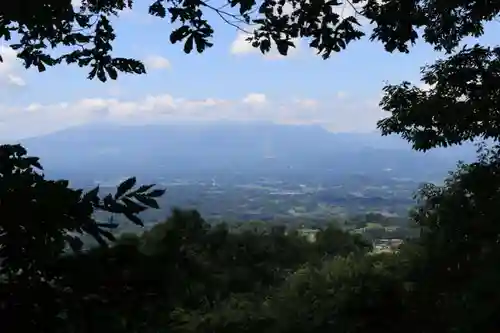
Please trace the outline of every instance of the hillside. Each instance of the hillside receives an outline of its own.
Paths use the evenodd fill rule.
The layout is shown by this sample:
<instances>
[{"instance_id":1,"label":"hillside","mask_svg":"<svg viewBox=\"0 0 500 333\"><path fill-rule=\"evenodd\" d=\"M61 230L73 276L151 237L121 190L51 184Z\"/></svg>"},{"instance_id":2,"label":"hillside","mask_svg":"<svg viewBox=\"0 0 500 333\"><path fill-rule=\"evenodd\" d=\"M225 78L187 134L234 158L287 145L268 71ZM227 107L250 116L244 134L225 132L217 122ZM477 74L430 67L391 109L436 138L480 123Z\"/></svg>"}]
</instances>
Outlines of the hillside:
<instances>
[{"instance_id":1,"label":"hillside","mask_svg":"<svg viewBox=\"0 0 500 333\"><path fill-rule=\"evenodd\" d=\"M318 126L289 126L264 123L214 123L210 124L184 124L133 126L122 126L106 124L78 127L23 141L30 154L41 157L47 174L50 178L67 178L75 186L87 188L99 184L103 190L110 190L124 177L135 176L143 183L156 183L168 189L167 195L161 199L161 210L150 211L145 218L149 222L155 222L164 218L172 206L196 208L209 219L251 220L256 219L267 220L328 219L334 216L348 216L373 212L403 216L414 202L413 195L421 182L440 182L459 159L470 160L474 153L473 147L467 146L424 153L412 151L406 142L396 137L383 137L376 133L331 133Z\"/></svg>"},{"instance_id":2,"label":"hillside","mask_svg":"<svg viewBox=\"0 0 500 333\"><path fill-rule=\"evenodd\" d=\"M475 151L470 146L424 153L412 151L407 143L396 137L381 137L379 133L332 133L318 126L293 126L262 123L216 123L212 124L183 124L132 126L123 126L106 124L77 127L39 137L23 140L30 153L41 157L48 171L62 177L107 180L128 176L132 174L149 178L168 177L210 177L216 174L225 174L233 172L252 175L266 175L277 173L317 174L326 172L338 175L357 173L377 173L390 170L394 176L420 179L437 177L453 167L458 159L470 159Z\"/></svg>"}]
</instances>

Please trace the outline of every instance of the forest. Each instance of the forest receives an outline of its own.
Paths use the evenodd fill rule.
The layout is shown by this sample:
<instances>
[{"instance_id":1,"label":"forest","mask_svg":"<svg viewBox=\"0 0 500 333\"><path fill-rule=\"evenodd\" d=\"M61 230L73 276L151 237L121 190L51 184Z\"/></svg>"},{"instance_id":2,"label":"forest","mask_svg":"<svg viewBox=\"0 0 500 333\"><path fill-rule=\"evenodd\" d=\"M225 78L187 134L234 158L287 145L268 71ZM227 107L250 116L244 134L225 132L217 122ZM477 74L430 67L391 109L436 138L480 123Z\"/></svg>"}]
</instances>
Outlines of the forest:
<instances>
[{"instance_id":1,"label":"forest","mask_svg":"<svg viewBox=\"0 0 500 333\"><path fill-rule=\"evenodd\" d=\"M200 0L170 1L156 0L149 8L149 14L181 25L170 32L171 44L182 42L184 53L210 52L214 30L206 17L207 12L236 29L254 28L247 39L264 54L274 45L284 57L297 38L302 38L325 59L366 35L389 52L412 53L411 47L420 40L444 54L434 64L423 67L419 86L407 82L386 86L379 106L389 114L377 124L383 135L398 134L419 150L453 146L476 139L493 141L493 146L480 145L476 162L458 165L441 186L430 184L421 186L409 218L419 230L419 237L406 240L395 252L374 254L369 241L331 225L321 229L314 243L281 226L262 231L231 232L226 224L209 224L194 210L174 210L168 219L139 235L115 235L117 223L95 219L96 211L120 215L142 227L141 212L159 208L158 200L166 190L152 184L140 185L134 177L126 179L110 194L101 195L99 186L89 190L73 188L68 181L47 179L39 159L30 155L22 145L0 145L0 323L2 332L64 333L71 332L198 332L262 332L285 333L338 331L348 333L375 332L496 332L500 324L499 259L500 147L495 144L499 140L500 48L483 45L466 46L466 38L480 37L499 18L500 6L496 1L374 0L346 2L364 21L352 15L343 18L335 9L343 4L336 1L312 0L273 1L233 0L220 6ZM26 1L0 4L0 36L26 65L41 72L64 65L89 69L88 79L117 80L119 74L146 74L145 65L133 58L117 57L112 46L115 36L112 18L133 7L133 1L82 0L77 10L69 0ZM92 237L99 245L90 249L83 248L82 237ZM371 34L358 27L369 21ZM61 54L52 53L58 46Z\"/></svg>"},{"instance_id":2,"label":"forest","mask_svg":"<svg viewBox=\"0 0 500 333\"><path fill-rule=\"evenodd\" d=\"M372 252L372 243L361 235L348 232L333 224L323 227L312 242L295 231L276 225L265 228L241 228L234 231L225 223L209 224L196 211L175 209L167 220L140 234L126 233L116 237L112 231L116 224L99 222L91 217L95 209L120 214L140 225L139 212L159 206L155 200L165 192L151 185L135 186L136 178L129 178L119 185L114 195L99 196L99 187L87 192L68 187L68 181L48 181L39 170L42 166L20 146L1 146L1 212L12 219L2 219L1 249L2 263L1 300L2 326L6 331L57 332L157 332L162 331L197 332L269 330L287 332L318 330L341 330L347 332L372 332L374 328L386 331L406 330L418 332L493 330L496 326L499 296L496 292L498 249L497 207L499 178L497 172L500 150L483 150L476 163L460 165L442 187L427 185L420 190L418 203L409 216L420 230L420 237L408 239L394 251L382 253ZM98 246L83 249L81 235L89 235L97 241Z\"/></svg>"}]
</instances>

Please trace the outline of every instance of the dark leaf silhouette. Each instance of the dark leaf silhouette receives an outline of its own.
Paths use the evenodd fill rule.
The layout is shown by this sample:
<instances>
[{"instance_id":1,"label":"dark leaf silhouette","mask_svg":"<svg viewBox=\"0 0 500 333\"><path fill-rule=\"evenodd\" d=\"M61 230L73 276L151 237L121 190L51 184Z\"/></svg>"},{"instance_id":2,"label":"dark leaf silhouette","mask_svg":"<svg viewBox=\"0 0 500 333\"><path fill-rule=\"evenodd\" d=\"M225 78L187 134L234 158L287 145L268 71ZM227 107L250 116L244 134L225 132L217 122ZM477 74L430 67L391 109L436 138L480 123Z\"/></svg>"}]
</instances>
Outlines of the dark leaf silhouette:
<instances>
[{"instance_id":1,"label":"dark leaf silhouette","mask_svg":"<svg viewBox=\"0 0 500 333\"><path fill-rule=\"evenodd\" d=\"M212 25L215 18L242 32L247 33L251 44L264 52L270 52L272 40L280 53L284 56L297 38L306 38L313 49L325 59L347 47L352 42L368 34L371 40L381 41L387 51L409 52L411 46L421 39L440 50L452 53L464 37L480 37L484 32L484 24L495 19L499 9L495 2L484 3L476 0L469 2L452 1L444 7L441 3L429 0L381 1L373 0L345 1L317 0L313 2L305 0L289 0L285 1L265 0L258 2L254 0L226 0L216 6L207 1L170 1L156 0L149 5L148 14L167 19L176 26L170 34L171 44L184 40L184 51L189 54L196 45L197 52L204 52L213 45L214 32ZM19 2L14 6L1 8L3 17L0 23L0 38L8 42L12 40L12 31L16 31L18 40L8 45L17 51L26 68L35 67L44 72L49 67L65 63L89 68L88 79L97 78L104 83L108 78L117 79L119 72L141 74L146 72L143 64L139 60L111 55L116 34L112 24L113 18L120 15L124 10L134 10L132 1L114 0L110 1L84 0L76 10L68 1L54 2L40 1L32 3ZM63 45L68 52L56 57L47 50ZM371 21L371 32L359 28ZM352 9L353 15L346 15L347 9Z\"/></svg>"},{"instance_id":2,"label":"dark leaf silhouette","mask_svg":"<svg viewBox=\"0 0 500 333\"><path fill-rule=\"evenodd\" d=\"M160 197L164 195L166 191L165 189L157 189L152 191L147 195L152 198Z\"/></svg>"},{"instance_id":3,"label":"dark leaf silhouette","mask_svg":"<svg viewBox=\"0 0 500 333\"><path fill-rule=\"evenodd\" d=\"M158 209L159 207L157 201L147 196L142 195L138 195L134 197L136 198L136 199L145 205L149 207Z\"/></svg>"},{"instance_id":4,"label":"dark leaf silhouette","mask_svg":"<svg viewBox=\"0 0 500 333\"><path fill-rule=\"evenodd\" d=\"M135 177L131 177L122 182L118 187L115 195L115 199L119 198L125 194L127 192L132 189L136 182L136 178Z\"/></svg>"},{"instance_id":5,"label":"dark leaf silhouette","mask_svg":"<svg viewBox=\"0 0 500 333\"><path fill-rule=\"evenodd\" d=\"M144 224L140 218L135 215L127 212L123 214L128 218L126 219L128 219L135 224L140 226L144 226Z\"/></svg>"}]
</instances>

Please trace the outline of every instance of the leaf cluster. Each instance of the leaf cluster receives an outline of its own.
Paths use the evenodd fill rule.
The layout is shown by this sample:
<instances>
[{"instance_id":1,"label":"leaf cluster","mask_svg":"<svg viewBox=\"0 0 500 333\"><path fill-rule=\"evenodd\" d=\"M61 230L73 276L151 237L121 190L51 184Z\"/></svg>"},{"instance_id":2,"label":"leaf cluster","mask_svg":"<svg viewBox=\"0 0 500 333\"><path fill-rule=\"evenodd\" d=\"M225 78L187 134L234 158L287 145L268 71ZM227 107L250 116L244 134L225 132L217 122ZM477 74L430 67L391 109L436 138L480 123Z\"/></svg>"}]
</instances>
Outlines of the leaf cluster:
<instances>
[{"instance_id":1,"label":"leaf cluster","mask_svg":"<svg viewBox=\"0 0 500 333\"><path fill-rule=\"evenodd\" d=\"M53 181L45 179L38 158L28 156L26 150L20 145L2 145L0 149L0 247L1 273L13 277L20 274L32 276L43 275L49 265L53 264L69 246L74 250L80 250L82 245L81 235L90 235L102 245L106 245L108 240L115 240L112 231L118 224L97 221L93 215L99 210L115 214L123 214L133 222L142 225L138 214L149 208L159 208L155 199L164 194L164 189L153 189L154 184L135 188L136 178L129 178L119 185L114 195L109 194L101 198L97 187L85 193L82 189L73 189L66 180Z\"/></svg>"},{"instance_id":2,"label":"leaf cluster","mask_svg":"<svg viewBox=\"0 0 500 333\"><path fill-rule=\"evenodd\" d=\"M500 7L496 2L464 1L368 0L277 0L227 0L216 6L208 1L198 0L155 0L149 7L149 14L156 17L168 19L172 25L170 43L184 42L183 51L190 53L195 49L200 54L213 45L214 29L208 19L209 13L214 13L227 24L247 34L249 43L264 53L269 52L274 43L281 55L286 55L297 39L303 38L326 59L334 52L338 52L346 48L348 44L365 36L368 32L360 28L362 23L370 22L373 28L369 38L382 42L387 51L409 52L409 47L416 42L421 31L422 38L437 49L452 52L466 36L478 37L484 33L483 24L497 17ZM116 79L119 72L141 74L146 72L145 66L137 59L115 56L113 52L113 44L116 37L112 22L125 10L135 10L132 0L82 0L79 7L74 7L70 0L50 0L36 1L24 0L19 2L0 5L0 39L6 40L24 62L26 68L34 67L43 72L47 67L65 63L90 68L88 79L96 78L104 82L109 78ZM61 50L57 56L52 50ZM353 15L343 15L350 11Z\"/></svg>"}]
</instances>

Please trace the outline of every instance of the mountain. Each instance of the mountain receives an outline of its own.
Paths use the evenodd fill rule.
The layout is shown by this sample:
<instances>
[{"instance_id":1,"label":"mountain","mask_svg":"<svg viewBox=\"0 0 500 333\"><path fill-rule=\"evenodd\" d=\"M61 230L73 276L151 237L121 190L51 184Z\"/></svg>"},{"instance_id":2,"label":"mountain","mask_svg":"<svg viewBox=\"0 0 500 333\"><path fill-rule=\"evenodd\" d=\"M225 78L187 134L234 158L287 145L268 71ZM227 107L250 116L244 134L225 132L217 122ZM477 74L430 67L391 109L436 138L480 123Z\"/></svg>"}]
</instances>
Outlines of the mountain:
<instances>
[{"instance_id":1,"label":"mountain","mask_svg":"<svg viewBox=\"0 0 500 333\"><path fill-rule=\"evenodd\" d=\"M433 177L453 168L459 159L470 160L474 155L475 150L471 145L445 149L439 149L424 153L412 151L410 145L398 137L383 137L378 133L332 133L319 126L297 126L262 123L192 123L188 124L173 124L130 126L103 124L76 127L38 137L22 140L22 144L26 147L31 155L39 156L48 173L59 177L103 180L130 175L144 176L148 178L210 175L216 173L226 173L231 172L259 174L290 172L309 174L328 172L332 174L393 172L397 176Z\"/></svg>"}]
</instances>

